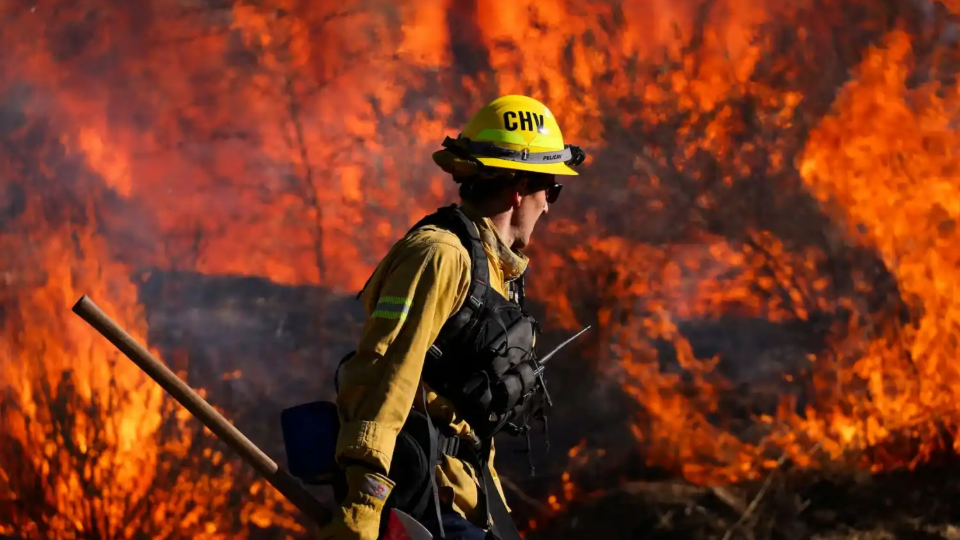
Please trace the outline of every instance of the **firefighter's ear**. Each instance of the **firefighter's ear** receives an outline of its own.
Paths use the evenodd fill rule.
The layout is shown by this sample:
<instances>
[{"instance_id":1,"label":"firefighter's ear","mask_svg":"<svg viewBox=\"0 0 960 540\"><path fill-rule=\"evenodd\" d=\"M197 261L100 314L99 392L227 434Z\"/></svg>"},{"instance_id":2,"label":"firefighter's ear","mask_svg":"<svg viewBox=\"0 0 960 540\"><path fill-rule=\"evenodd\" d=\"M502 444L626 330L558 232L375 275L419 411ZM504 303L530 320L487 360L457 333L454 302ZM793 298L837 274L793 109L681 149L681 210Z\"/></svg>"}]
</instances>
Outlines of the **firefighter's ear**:
<instances>
[{"instance_id":1,"label":"firefighter's ear","mask_svg":"<svg viewBox=\"0 0 960 540\"><path fill-rule=\"evenodd\" d=\"M518 209L522 203L523 197L527 192L527 178L523 177L518 177L514 185L508 190L511 206Z\"/></svg>"}]
</instances>

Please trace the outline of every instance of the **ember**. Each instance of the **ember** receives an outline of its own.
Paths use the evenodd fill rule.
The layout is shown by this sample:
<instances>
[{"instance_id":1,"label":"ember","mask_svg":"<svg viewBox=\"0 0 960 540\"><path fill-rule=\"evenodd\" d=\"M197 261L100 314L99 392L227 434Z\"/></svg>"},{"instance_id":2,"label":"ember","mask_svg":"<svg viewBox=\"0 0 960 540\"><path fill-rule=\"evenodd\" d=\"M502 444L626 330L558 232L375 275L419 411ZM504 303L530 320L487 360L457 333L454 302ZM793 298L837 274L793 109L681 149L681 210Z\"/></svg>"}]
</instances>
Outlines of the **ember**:
<instances>
[{"instance_id":1,"label":"ember","mask_svg":"<svg viewBox=\"0 0 960 540\"><path fill-rule=\"evenodd\" d=\"M143 284L156 276L251 277L294 290L317 316L293 330L277 321L276 336L295 331L326 348L313 364L292 350L273 380L258 381L264 358L221 359L214 370L202 354L188 359L171 348L157 352L205 387L295 388L305 401L329 391L329 363L346 332L336 300L358 290L389 245L423 214L452 200L454 187L428 159L445 134L454 135L471 110L497 94L526 93L550 104L570 138L591 153L584 175L570 182L532 250L531 294L548 327L559 332L596 324L583 359L558 359L554 383L595 403L557 404L561 451L549 458L550 479L521 485L537 499L512 506L532 523L528 534L560 534L564 512L620 489L636 495L652 471L746 510L717 489L799 469L804 475L909 470L960 450L960 369L956 365L960 319L958 139L960 3L928 0L675 1L500 2L307 0L3 2L0 71L0 345L0 533L27 538L276 538L304 536L303 520L108 346L69 314L69 305L89 293L142 341L176 343L172 336L155 336ZM275 422L275 412L240 402L229 413L261 423ZM220 309L199 325L237 321L236 307ZM214 300L228 306L249 292L239 285ZM194 348L213 351L233 350L208 340Z\"/></svg>"}]
</instances>

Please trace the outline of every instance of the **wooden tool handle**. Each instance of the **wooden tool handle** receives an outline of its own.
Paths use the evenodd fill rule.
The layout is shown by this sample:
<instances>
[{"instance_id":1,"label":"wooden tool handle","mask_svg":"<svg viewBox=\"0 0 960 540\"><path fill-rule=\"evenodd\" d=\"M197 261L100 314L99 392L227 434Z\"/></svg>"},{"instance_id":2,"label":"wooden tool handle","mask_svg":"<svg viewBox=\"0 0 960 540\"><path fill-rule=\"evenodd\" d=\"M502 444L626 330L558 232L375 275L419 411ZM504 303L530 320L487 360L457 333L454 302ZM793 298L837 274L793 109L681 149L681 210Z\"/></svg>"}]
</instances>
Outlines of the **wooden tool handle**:
<instances>
[{"instance_id":1,"label":"wooden tool handle","mask_svg":"<svg viewBox=\"0 0 960 540\"><path fill-rule=\"evenodd\" d=\"M257 446L217 411L202 397L131 336L96 305L88 296L82 296L71 309L114 345L200 421L222 441L232 448L242 459L259 473L285 497L300 510L321 525L328 523L332 517L331 513L293 477L279 466Z\"/></svg>"}]
</instances>

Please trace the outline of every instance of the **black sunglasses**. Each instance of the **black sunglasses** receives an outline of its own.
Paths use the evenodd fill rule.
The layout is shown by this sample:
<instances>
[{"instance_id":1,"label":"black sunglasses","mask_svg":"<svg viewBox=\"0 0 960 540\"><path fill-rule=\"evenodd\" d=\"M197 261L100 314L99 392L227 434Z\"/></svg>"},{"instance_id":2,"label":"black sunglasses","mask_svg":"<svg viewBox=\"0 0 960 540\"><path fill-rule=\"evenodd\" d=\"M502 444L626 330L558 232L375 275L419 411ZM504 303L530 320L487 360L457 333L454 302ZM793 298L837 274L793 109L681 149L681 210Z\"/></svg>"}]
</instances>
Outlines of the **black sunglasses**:
<instances>
[{"instance_id":1,"label":"black sunglasses","mask_svg":"<svg viewBox=\"0 0 960 540\"><path fill-rule=\"evenodd\" d=\"M550 180L546 180L541 176L534 173L525 175L528 181L527 188L531 194L541 190L546 192L546 199L548 204L552 204L556 202L564 185L553 181L551 175Z\"/></svg>"},{"instance_id":2,"label":"black sunglasses","mask_svg":"<svg viewBox=\"0 0 960 540\"><path fill-rule=\"evenodd\" d=\"M548 204L552 204L556 202L559 197L560 193L562 189L563 185L559 183L554 183L546 189L546 196Z\"/></svg>"}]
</instances>

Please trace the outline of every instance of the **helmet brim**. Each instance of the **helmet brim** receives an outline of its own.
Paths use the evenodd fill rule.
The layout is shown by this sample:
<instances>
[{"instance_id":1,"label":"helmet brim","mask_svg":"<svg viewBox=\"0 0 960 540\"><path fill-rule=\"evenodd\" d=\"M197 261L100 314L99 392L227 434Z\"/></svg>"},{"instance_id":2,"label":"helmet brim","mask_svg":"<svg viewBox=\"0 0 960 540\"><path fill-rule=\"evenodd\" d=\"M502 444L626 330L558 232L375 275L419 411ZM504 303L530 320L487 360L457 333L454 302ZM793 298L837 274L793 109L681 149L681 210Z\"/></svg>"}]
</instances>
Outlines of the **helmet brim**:
<instances>
[{"instance_id":1,"label":"helmet brim","mask_svg":"<svg viewBox=\"0 0 960 540\"><path fill-rule=\"evenodd\" d=\"M537 164L514 161L497 158L483 157L476 157L480 162L487 166L505 169L566 176L578 176L579 174L572 168L564 163Z\"/></svg>"}]
</instances>

